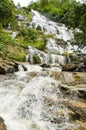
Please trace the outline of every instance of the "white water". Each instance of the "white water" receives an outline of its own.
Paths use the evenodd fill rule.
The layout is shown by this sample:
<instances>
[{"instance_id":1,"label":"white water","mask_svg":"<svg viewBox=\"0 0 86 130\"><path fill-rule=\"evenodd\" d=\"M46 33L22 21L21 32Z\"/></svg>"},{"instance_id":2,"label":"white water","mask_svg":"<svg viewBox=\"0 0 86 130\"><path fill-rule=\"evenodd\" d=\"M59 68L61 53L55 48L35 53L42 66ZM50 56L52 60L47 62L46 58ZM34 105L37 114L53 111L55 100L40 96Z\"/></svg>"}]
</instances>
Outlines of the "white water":
<instances>
[{"instance_id":1,"label":"white water","mask_svg":"<svg viewBox=\"0 0 86 130\"><path fill-rule=\"evenodd\" d=\"M33 16L31 24L31 27L33 27L33 24L35 29L39 26L41 27L41 31L43 31L47 34L54 34L55 36L56 37L62 39L66 41L71 39L72 37L73 39L73 35L72 30L67 30L67 28L64 24L60 24L59 26L59 24L52 21L49 21L46 17L42 16L39 12L32 10L32 14Z\"/></svg>"},{"instance_id":2,"label":"white water","mask_svg":"<svg viewBox=\"0 0 86 130\"><path fill-rule=\"evenodd\" d=\"M60 55L51 53L50 49L47 55L46 53L45 53L36 49L36 48L29 46L28 47L28 51L29 53L26 57L26 61L28 62L29 61L32 65L33 63L33 56L35 55L39 56L40 60L41 60L41 64L58 64L56 63L61 64L66 64L66 60L67 60L65 56Z\"/></svg>"},{"instance_id":3,"label":"white water","mask_svg":"<svg viewBox=\"0 0 86 130\"><path fill-rule=\"evenodd\" d=\"M0 117L1 115L4 119L7 127L7 130L65 130L65 128L69 125L68 121L69 122L68 116L67 109L64 105L60 103L59 99L61 98L62 100L62 96L59 89L57 81L51 78L47 75L42 76L41 74L33 78L31 78L28 74L34 70L36 73L36 65L35 67L35 71L32 66L32 70L30 69L29 68L29 72L25 72L21 71L21 72L22 73L18 72L12 75L8 75L5 79L0 81ZM41 69L40 72L42 73ZM61 111L61 114L57 114L60 113Z\"/></svg>"},{"instance_id":4,"label":"white water","mask_svg":"<svg viewBox=\"0 0 86 130\"><path fill-rule=\"evenodd\" d=\"M73 37L73 32L72 30L68 30L66 26L64 24L60 24L59 26L59 24L52 21L49 21L46 17L42 16L39 12L33 10L31 11L33 16L32 19L32 20L29 25L29 28L33 28L38 29L36 28L40 26L41 30L42 31L46 34L53 34L54 36L54 38L48 38L46 46L46 48L48 52L48 54L47 54L32 47L28 46L28 50L29 54L26 57L26 61L30 61L30 63L33 63L33 57L35 54L39 56L41 60L42 65L43 63L50 64L50 63L53 64L59 63L59 60L61 64L65 64L66 60L65 57L62 56L61 53L62 55L65 51L69 51L68 48L65 50L64 45L58 45L57 43L58 39L61 39L65 41L71 40ZM61 60L59 59L60 57L61 59Z\"/></svg>"},{"instance_id":5,"label":"white water","mask_svg":"<svg viewBox=\"0 0 86 130\"><path fill-rule=\"evenodd\" d=\"M68 53L73 53L74 51L78 52L78 51L82 53L86 53L86 47L81 49L76 45L74 45L74 46L70 44L70 39L71 41L74 37L73 34L74 30L70 29L69 31L67 28L64 24L57 23L49 20L44 16L39 13L39 12L32 10L31 9L32 15L32 21L30 22L28 27L31 28L37 29L37 27L40 27L42 32L43 31L46 34L53 34L54 37L52 38L48 38L47 40L46 49L48 53L49 54L47 54L32 47L28 46L28 50L29 54L26 57L26 61L30 61L30 63L33 63L33 57L35 54L39 56L41 60L42 65L43 63L50 64L55 64L59 63L60 60L60 64L65 64L66 62L66 58L61 55L65 53L65 52ZM77 32L81 31L79 29L75 29L76 33ZM63 42L59 42L59 38L61 40L63 40ZM66 42L68 43L65 43Z\"/></svg>"}]
</instances>

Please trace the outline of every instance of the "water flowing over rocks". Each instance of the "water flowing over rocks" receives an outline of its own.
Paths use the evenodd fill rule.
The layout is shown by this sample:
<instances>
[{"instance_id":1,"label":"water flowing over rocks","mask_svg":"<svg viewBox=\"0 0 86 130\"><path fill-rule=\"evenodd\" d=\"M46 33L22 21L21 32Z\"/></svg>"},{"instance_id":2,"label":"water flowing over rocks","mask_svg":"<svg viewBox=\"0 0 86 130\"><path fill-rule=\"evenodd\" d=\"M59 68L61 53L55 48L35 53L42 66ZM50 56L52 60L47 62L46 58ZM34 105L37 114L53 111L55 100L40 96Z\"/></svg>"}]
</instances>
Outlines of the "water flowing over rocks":
<instances>
[{"instance_id":1,"label":"water flowing over rocks","mask_svg":"<svg viewBox=\"0 0 86 130\"><path fill-rule=\"evenodd\" d=\"M28 49L29 53L26 57L26 61L28 61L33 64L34 62L34 55L36 55L40 58L40 62L38 63L45 64L58 64L56 63L60 64L64 64L62 65L66 64L67 60L67 58L65 56L59 55L48 53L48 54L38 50L37 49L30 46L28 46Z\"/></svg>"},{"instance_id":2,"label":"water flowing over rocks","mask_svg":"<svg viewBox=\"0 0 86 130\"><path fill-rule=\"evenodd\" d=\"M0 77L0 106L0 114L4 119L8 130L15 130L17 129L22 130L22 129L26 130L30 129L35 130L33 129L40 130L65 130L68 128L79 129L77 128L81 126L77 123L77 121L81 121L83 125L83 129L85 124L84 123L86 120L86 102L85 104L86 98L86 78L85 80L86 75L85 73L81 73L73 72L74 73L66 72L61 72L50 70L49 69L49 68L44 69L38 65L31 65L27 63L22 63L22 65L26 67L27 71L20 69L20 71L13 74L5 75Z\"/></svg>"},{"instance_id":3,"label":"water flowing over rocks","mask_svg":"<svg viewBox=\"0 0 86 130\"><path fill-rule=\"evenodd\" d=\"M52 34L53 36L53 38L47 38L46 46L45 48L47 51L47 53L40 51L30 46L28 46L28 53L26 57L26 61L29 61L31 64L34 63L34 62L33 58L35 54L37 59L38 57L39 61L38 59L37 63L46 64L51 64L49 63L54 64L59 63L63 65L67 63L70 63L72 59L71 60L68 54L72 53L73 60L74 59L80 59L81 62L83 58L82 56L78 56L77 54L79 53L81 54L85 54L86 56L85 51L86 53L86 49L85 47L83 48L78 48L80 47L76 45L72 45L71 46L70 41L75 37L73 36L74 30L70 29L69 31L66 26L63 24L56 23L47 19L46 17L42 16L39 12L32 10L31 9L32 17L31 21L28 25L28 28L32 28L36 29L40 27L41 32L42 31L46 34ZM67 54L64 56L62 55ZM76 54L75 56L73 55ZM66 59L65 57L66 55ZM79 58L76 58L77 57Z\"/></svg>"},{"instance_id":4,"label":"water flowing over rocks","mask_svg":"<svg viewBox=\"0 0 86 130\"><path fill-rule=\"evenodd\" d=\"M42 16L39 12L32 10L32 15L33 15L31 23L30 22L30 27L34 27L36 29L39 25L41 29L41 31L43 31L47 34L54 34L56 38L57 37L60 39L64 39L65 41L69 40L73 37L72 30L70 30L68 31L66 27L64 26L66 25L61 24L61 26L58 24L52 21L49 21L46 17Z\"/></svg>"},{"instance_id":5,"label":"water flowing over rocks","mask_svg":"<svg viewBox=\"0 0 86 130\"><path fill-rule=\"evenodd\" d=\"M28 27L37 29L38 26L40 26L41 30L42 31L46 34L53 34L54 38L52 38L48 39L47 46L47 48L51 49L53 52L55 48L55 52L56 51L61 54L66 51L66 52L71 53L79 51L79 52L84 53L86 54L86 47L82 48L78 48L80 47L76 45L71 45L69 41L73 39L75 37L73 36L74 30L70 29L71 30L67 29L67 28L64 24L56 23L52 21L49 20L38 12L34 10L31 10L32 14L32 19ZM77 32L80 30L76 29L75 28L75 32ZM63 41L65 42L62 42ZM65 43L66 42L68 43Z\"/></svg>"},{"instance_id":6,"label":"water flowing over rocks","mask_svg":"<svg viewBox=\"0 0 86 130\"><path fill-rule=\"evenodd\" d=\"M28 25L28 27L32 27L36 29L40 27L41 31L43 31L47 34L54 34L54 38L48 38L47 40L46 49L48 50L48 54L33 47L28 46L28 53L26 57L26 63L12 62L6 60L0 59L0 74L7 74L5 75L0 75L0 114L3 118L0 118L0 126L1 130L56 130L85 130L86 120L86 72L86 63L84 62L80 63L76 64L71 62L69 57L62 55L65 51L69 52L73 52L77 50L77 46L71 46L69 40L73 39L73 31L68 29L62 24L60 25L57 23L50 21L36 11L32 10L33 17L32 20ZM38 65L33 65L36 58L37 58ZM3 119L6 121L5 122L6 126L1 124L4 123ZM82 71L83 69L83 73L76 72L77 71ZM66 71L75 71L75 72L64 72ZM3 125L3 129L2 128Z\"/></svg>"}]
</instances>

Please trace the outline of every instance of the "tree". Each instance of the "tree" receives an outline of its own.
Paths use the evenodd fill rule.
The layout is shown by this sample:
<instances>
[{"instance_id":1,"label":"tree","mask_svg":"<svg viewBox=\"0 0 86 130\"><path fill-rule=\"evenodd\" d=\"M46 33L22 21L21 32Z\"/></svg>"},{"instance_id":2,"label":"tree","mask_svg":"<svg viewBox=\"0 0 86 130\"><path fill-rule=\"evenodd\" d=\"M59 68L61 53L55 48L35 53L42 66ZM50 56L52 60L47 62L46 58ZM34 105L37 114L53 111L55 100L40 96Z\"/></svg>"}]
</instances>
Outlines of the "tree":
<instances>
[{"instance_id":1,"label":"tree","mask_svg":"<svg viewBox=\"0 0 86 130\"><path fill-rule=\"evenodd\" d=\"M48 4L48 0L42 0L40 1L41 3L42 8L43 7L47 5Z\"/></svg>"},{"instance_id":2,"label":"tree","mask_svg":"<svg viewBox=\"0 0 86 130\"><path fill-rule=\"evenodd\" d=\"M11 6L12 8L11 1L7 0L0 0L0 24L1 22L3 26L7 26L12 16L12 9Z\"/></svg>"}]
</instances>

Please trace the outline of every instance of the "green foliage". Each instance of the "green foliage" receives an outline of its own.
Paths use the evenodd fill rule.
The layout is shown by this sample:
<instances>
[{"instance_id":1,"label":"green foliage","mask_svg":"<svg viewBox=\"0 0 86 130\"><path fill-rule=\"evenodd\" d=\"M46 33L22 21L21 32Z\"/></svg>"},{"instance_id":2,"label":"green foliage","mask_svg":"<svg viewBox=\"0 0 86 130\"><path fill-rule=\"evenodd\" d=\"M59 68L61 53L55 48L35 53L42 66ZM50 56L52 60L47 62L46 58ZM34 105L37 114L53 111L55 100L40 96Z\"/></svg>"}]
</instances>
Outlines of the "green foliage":
<instances>
[{"instance_id":1,"label":"green foliage","mask_svg":"<svg viewBox=\"0 0 86 130\"><path fill-rule=\"evenodd\" d=\"M37 26L36 30L40 30L41 32L41 26Z\"/></svg>"},{"instance_id":2,"label":"green foliage","mask_svg":"<svg viewBox=\"0 0 86 130\"><path fill-rule=\"evenodd\" d=\"M43 14L47 16L48 18L57 22L60 22L65 24L69 27L68 28L74 27L72 28L78 28L82 31L81 33L79 32L74 34L75 38L76 39L72 41L72 44L79 45L81 47L86 46L86 3L81 4L80 2L76 2L76 0L50 0L46 1L44 0L40 0L36 2L31 4L32 5L28 6L28 8L33 9L35 9L39 11Z\"/></svg>"},{"instance_id":3,"label":"green foliage","mask_svg":"<svg viewBox=\"0 0 86 130\"><path fill-rule=\"evenodd\" d=\"M85 24L86 27L86 19L85 21L86 15L86 10L85 12L86 8L86 4L79 4L81 3L77 4L72 8L70 8L70 9L65 15L63 18L63 20L66 25L70 25L71 27L83 29L83 28ZM84 25L83 25L83 24L84 24Z\"/></svg>"},{"instance_id":4,"label":"green foliage","mask_svg":"<svg viewBox=\"0 0 86 130\"><path fill-rule=\"evenodd\" d=\"M0 24L1 22L3 26L7 26L12 17L13 3L11 1L7 0L0 0Z\"/></svg>"},{"instance_id":5,"label":"green foliage","mask_svg":"<svg viewBox=\"0 0 86 130\"><path fill-rule=\"evenodd\" d=\"M41 60L39 56L38 55L34 55L33 58L33 60L34 64L38 64L41 63Z\"/></svg>"},{"instance_id":6,"label":"green foliage","mask_svg":"<svg viewBox=\"0 0 86 130\"><path fill-rule=\"evenodd\" d=\"M26 48L28 47L28 45L32 46L38 49L43 51L45 49L47 38L52 37L51 35L46 35L42 32L41 31L30 28L26 29L20 29L19 34L18 32L17 38L18 38L21 45L22 46Z\"/></svg>"},{"instance_id":7,"label":"green foliage","mask_svg":"<svg viewBox=\"0 0 86 130\"><path fill-rule=\"evenodd\" d=\"M10 35L9 37L9 32L7 32L3 30L0 32L0 50L3 54L4 59L5 58L8 58L12 60L23 61L25 61L26 51L22 46L21 48L21 45L16 43L14 39L13 41Z\"/></svg>"},{"instance_id":8,"label":"green foliage","mask_svg":"<svg viewBox=\"0 0 86 130\"><path fill-rule=\"evenodd\" d=\"M75 36L74 40L72 40L71 44L74 45L78 45L80 48L84 48L82 47L86 46L86 33L82 32L78 32L73 35Z\"/></svg>"},{"instance_id":9,"label":"green foliage","mask_svg":"<svg viewBox=\"0 0 86 130\"><path fill-rule=\"evenodd\" d=\"M26 53L27 52L23 51L23 49L19 47L15 47L15 50L14 48L12 52L11 52L8 47L8 53L6 54L9 59L13 60L20 61L24 62L25 61ZM16 50L16 54L15 52ZM6 52L6 51L5 50L5 52Z\"/></svg>"},{"instance_id":10,"label":"green foliage","mask_svg":"<svg viewBox=\"0 0 86 130\"><path fill-rule=\"evenodd\" d=\"M7 44L12 43L11 38L10 36L5 34L6 33L0 33L0 44L4 44L3 45Z\"/></svg>"},{"instance_id":11,"label":"green foliage","mask_svg":"<svg viewBox=\"0 0 86 130\"><path fill-rule=\"evenodd\" d=\"M73 8L76 2L75 0L40 0L36 2L31 4L32 5L28 6L29 9L33 9L32 8L39 11L43 14L44 14L51 19L53 19L55 21L61 21L62 17L63 19L63 15L64 15L71 9L69 8Z\"/></svg>"}]
</instances>

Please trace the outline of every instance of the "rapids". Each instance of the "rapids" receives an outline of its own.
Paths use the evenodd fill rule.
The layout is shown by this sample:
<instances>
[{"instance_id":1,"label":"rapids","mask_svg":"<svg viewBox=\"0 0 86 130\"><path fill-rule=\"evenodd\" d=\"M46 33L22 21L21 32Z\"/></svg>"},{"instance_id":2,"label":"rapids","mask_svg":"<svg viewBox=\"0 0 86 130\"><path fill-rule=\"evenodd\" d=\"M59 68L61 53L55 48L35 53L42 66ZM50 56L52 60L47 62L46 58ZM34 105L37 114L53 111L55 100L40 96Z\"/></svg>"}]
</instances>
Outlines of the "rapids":
<instances>
[{"instance_id":1,"label":"rapids","mask_svg":"<svg viewBox=\"0 0 86 130\"><path fill-rule=\"evenodd\" d=\"M3 80L0 80L0 116L2 116L4 118L6 126L7 126L7 130L64 130L70 125L69 120L68 112L67 111L67 107L64 106L60 101L60 99L63 99L63 97L61 93L59 88L58 81L55 80L48 75L50 74L44 74L44 73L41 68L41 67L33 65L34 66L26 65L28 67L28 71L22 71L22 70L13 74L5 76L6 77L1 79ZM29 74L34 71L34 72L38 74L35 77L31 78Z\"/></svg>"}]
</instances>

